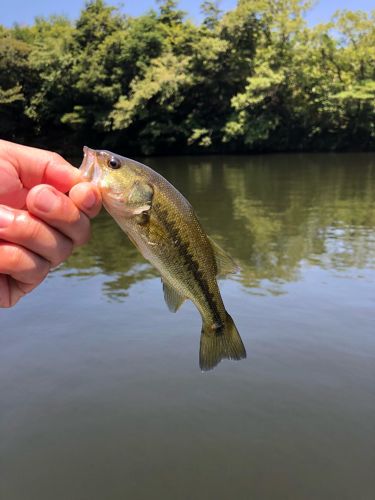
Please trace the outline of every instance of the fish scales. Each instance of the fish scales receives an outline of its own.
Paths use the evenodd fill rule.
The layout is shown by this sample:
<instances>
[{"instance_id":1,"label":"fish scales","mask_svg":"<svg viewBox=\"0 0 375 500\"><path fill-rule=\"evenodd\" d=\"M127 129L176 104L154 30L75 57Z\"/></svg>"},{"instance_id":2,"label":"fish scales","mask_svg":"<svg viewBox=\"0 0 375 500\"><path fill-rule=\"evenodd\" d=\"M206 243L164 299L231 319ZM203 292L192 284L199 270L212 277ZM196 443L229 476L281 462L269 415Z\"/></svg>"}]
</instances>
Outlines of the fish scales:
<instances>
[{"instance_id":1,"label":"fish scales","mask_svg":"<svg viewBox=\"0 0 375 500\"><path fill-rule=\"evenodd\" d=\"M213 323L223 325L224 321L223 319L225 311L223 303L221 299L216 280L210 280L205 274L196 257L196 252L189 242L189 233L184 241L184 236L183 232L179 230L177 225L172 218L168 218L168 211L156 205L155 212L163 224L169 237L174 243L173 247L178 255L179 259L169 259L170 255L166 254L166 262L175 262L177 265L182 259L182 266L174 265L173 275L179 278L177 285L178 288L186 288L185 295L191 299L200 295L202 300L198 300L198 304L202 304L200 308L203 312L203 304L206 306L205 310L206 314L212 314L213 318ZM216 274L216 265L215 268L209 271ZM211 262L215 262L212 257ZM203 242L207 245L207 241ZM167 248L171 248L170 244Z\"/></svg>"}]
</instances>

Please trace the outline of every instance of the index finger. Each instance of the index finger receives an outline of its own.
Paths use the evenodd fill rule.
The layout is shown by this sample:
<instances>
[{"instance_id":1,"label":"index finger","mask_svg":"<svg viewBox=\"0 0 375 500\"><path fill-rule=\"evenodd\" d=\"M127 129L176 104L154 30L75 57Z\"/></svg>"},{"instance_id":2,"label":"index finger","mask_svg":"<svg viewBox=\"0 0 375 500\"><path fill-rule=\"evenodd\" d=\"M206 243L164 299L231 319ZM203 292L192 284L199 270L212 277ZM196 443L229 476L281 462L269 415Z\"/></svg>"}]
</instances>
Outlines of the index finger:
<instances>
[{"instance_id":1,"label":"index finger","mask_svg":"<svg viewBox=\"0 0 375 500\"><path fill-rule=\"evenodd\" d=\"M81 179L78 170L56 153L49 151L13 143L8 141L0 140L0 165L4 162L9 164L15 168L24 187L30 189L34 186L40 184L50 184L60 191L66 193Z\"/></svg>"}]
</instances>

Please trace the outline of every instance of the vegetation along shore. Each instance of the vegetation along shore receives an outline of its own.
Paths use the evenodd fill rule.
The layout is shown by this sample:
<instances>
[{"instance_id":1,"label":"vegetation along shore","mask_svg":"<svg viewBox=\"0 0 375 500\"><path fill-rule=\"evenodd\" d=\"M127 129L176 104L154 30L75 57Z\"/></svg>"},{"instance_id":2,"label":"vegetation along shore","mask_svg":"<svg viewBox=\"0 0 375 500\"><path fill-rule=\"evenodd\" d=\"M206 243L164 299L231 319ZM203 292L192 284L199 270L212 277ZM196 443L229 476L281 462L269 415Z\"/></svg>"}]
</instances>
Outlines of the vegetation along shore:
<instances>
[{"instance_id":1,"label":"vegetation along shore","mask_svg":"<svg viewBox=\"0 0 375 500\"><path fill-rule=\"evenodd\" d=\"M310 26L304 16L312 3L301 0L239 0L236 9L223 14L215 2L202 3L203 18L200 24L193 23L173 0L160 1L158 8L138 17L130 17L100 0L87 2L78 20L73 22L63 17L37 18L32 26L0 27L0 137L52 148L71 155L81 151L83 144L139 155L188 153L234 153L292 151L374 151L375 140L375 13L340 11L328 23Z\"/></svg>"}]
</instances>

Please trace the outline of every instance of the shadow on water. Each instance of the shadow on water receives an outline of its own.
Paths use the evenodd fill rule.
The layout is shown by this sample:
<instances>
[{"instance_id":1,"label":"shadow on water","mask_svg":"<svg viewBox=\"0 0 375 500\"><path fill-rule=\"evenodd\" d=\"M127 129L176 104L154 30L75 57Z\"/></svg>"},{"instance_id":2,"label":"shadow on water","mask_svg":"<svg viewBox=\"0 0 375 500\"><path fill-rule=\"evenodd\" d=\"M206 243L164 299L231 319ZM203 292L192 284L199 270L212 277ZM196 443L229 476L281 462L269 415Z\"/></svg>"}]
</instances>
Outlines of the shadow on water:
<instances>
[{"instance_id":1,"label":"shadow on water","mask_svg":"<svg viewBox=\"0 0 375 500\"><path fill-rule=\"evenodd\" d=\"M300 266L313 265L338 271L350 268L375 268L375 180L374 155L283 155L244 157L152 158L144 161L174 184L191 202L205 228L241 265L241 273L233 278L254 293L283 293L283 282L298 281ZM156 276L157 272L146 262L108 215L103 212L94 223L91 245L79 249L62 269L65 276L84 277L101 273L107 276L103 291L110 299L122 299L134 283Z\"/></svg>"}]
</instances>

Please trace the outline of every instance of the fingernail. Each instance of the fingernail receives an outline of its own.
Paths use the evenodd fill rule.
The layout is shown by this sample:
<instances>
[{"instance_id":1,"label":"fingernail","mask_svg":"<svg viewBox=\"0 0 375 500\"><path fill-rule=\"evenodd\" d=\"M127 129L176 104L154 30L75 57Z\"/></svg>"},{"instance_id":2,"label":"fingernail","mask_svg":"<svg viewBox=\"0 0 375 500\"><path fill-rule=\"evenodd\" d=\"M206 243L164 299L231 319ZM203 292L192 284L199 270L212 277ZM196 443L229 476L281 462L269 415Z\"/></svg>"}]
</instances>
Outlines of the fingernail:
<instances>
[{"instance_id":1,"label":"fingernail","mask_svg":"<svg viewBox=\"0 0 375 500\"><path fill-rule=\"evenodd\" d=\"M8 227L13 221L14 219L14 213L10 210L4 207L0 207L0 229Z\"/></svg>"},{"instance_id":2,"label":"fingernail","mask_svg":"<svg viewBox=\"0 0 375 500\"><path fill-rule=\"evenodd\" d=\"M34 202L35 207L39 210L47 213L51 211L58 206L59 200L58 196L55 192L48 188L43 188L37 193Z\"/></svg>"},{"instance_id":3,"label":"fingernail","mask_svg":"<svg viewBox=\"0 0 375 500\"><path fill-rule=\"evenodd\" d=\"M93 208L97 201L97 198L94 192L93 191L89 191L86 195L82 203L86 209L90 209Z\"/></svg>"}]
</instances>

